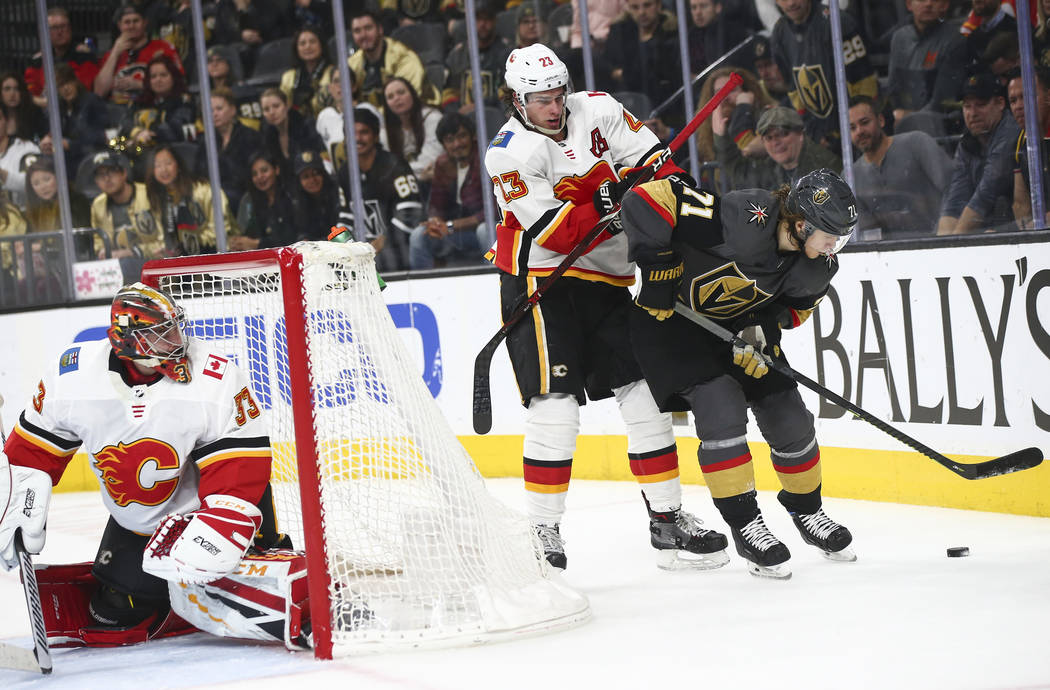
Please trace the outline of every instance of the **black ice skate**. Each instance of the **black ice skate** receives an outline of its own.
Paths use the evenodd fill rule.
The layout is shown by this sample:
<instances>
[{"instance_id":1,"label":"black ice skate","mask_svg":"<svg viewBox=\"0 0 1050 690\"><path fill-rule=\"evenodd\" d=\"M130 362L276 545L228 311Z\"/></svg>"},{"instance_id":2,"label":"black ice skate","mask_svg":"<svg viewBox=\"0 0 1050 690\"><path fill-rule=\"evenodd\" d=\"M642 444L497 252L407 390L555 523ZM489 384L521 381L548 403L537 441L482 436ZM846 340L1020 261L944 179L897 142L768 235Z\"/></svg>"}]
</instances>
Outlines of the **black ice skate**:
<instances>
[{"instance_id":1,"label":"black ice skate","mask_svg":"<svg viewBox=\"0 0 1050 690\"><path fill-rule=\"evenodd\" d=\"M816 513L808 514L790 513L794 522L805 542L818 548L828 560L843 562L852 562L858 560L855 554L849 546L852 541L852 535L847 528L830 519L821 508Z\"/></svg>"},{"instance_id":2,"label":"black ice skate","mask_svg":"<svg viewBox=\"0 0 1050 690\"><path fill-rule=\"evenodd\" d=\"M790 553L787 547L770 532L764 523L763 516L759 514L742 528L730 528L738 554L748 562L748 570L752 575L779 579L787 579L791 577L791 569L786 563L790 558Z\"/></svg>"},{"instance_id":3,"label":"black ice skate","mask_svg":"<svg viewBox=\"0 0 1050 690\"><path fill-rule=\"evenodd\" d=\"M567 560L564 549L564 539L560 536L559 523L534 523L533 527L543 549L544 556L551 566L559 570L564 570L567 564Z\"/></svg>"},{"instance_id":4,"label":"black ice skate","mask_svg":"<svg viewBox=\"0 0 1050 690\"><path fill-rule=\"evenodd\" d=\"M729 559L725 551L728 541L724 534L704 528L701 521L690 513L677 509L665 512L650 511L650 521L651 544L658 552L658 567L667 570L680 570L685 569L708 570L724 566Z\"/></svg>"}]
</instances>

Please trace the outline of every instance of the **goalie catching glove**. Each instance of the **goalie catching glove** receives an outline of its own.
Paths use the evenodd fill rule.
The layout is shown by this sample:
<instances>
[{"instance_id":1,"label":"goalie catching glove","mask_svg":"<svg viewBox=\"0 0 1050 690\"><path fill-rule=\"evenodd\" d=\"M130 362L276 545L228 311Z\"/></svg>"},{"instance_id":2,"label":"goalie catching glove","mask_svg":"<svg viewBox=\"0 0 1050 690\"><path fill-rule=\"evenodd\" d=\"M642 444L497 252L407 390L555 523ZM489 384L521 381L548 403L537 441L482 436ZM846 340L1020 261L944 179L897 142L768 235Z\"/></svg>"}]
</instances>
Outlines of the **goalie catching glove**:
<instances>
[{"instance_id":1,"label":"goalie catching glove","mask_svg":"<svg viewBox=\"0 0 1050 690\"><path fill-rule=\"evenodd\" d=\"M661 321L666 319L674 313L674 304L677 292L683 278L683 262L678 253L672 249L640 253L636 261L641 272L641 285L635 302L652 316Z\"/></svg>"},{"instance_id":2,"label":"goalie catching glove","mask_svg":"<svg viewBox=\"0 0 1050 690\"><path fill-rule=\"evenodd\" d=\"M51 478L47 473L33 468L8 464L6 456L0 452L0 503L2 512L0 516L0 564L6 570L11 570L19 564L14 542L16 533L20 529L24 547L29 554L39 554L44 547L46 535L46 521L52 486Z\"/></svg>"},{"instance_id":3,"label":"goalie catching glove","mask_svg":"<svg viewBox=\"0 0 1050 690\"><path fill-rule=\"evenodd\" d=\"M734 341L732 349L733 363L743 368L745 374L757 379L761 378L768 373L769 369L768 363L769 359L765 352L767 341L762 325L754 325L743 329L737 334L737 338L745 343L742 347L738 341Z\"/></svg>"},{"instance_id":4,"label":"goalie catching glove","mask_svg":"<svg viewBox=\"0 0 1050 690\"><path fill-rule=\"evenodd\" d=\"M262 521L261 512L256 506L242 499L228 495L214 494L204 499L200 510L184 515L171 514L163 519L146 547L143 560L144 571L169 581L202 584L217 580L233 572L251 544Z\"/></svg>"}]
</instances>

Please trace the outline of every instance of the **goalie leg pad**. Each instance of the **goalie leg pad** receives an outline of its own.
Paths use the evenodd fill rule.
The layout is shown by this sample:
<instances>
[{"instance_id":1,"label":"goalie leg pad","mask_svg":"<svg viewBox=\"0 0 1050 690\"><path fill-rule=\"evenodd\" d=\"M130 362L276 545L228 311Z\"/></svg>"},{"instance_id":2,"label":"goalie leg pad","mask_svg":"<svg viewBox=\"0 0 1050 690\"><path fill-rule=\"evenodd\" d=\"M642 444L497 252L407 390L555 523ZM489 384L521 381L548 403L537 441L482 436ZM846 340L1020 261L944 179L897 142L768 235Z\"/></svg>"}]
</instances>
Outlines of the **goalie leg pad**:
<instances>
[{"instance_id":1,"label":"goalie leg pad","mask_svg":"<svg viewBox=\"0 0 1050 690\"><path fill-rule=\"evenodd\" d=\"M628 456L632 472L640 484L649 506L654 511L663 512L678 508L682 503L677 451L673 431L671 414L660 412L647 384L643 379L613 390L626 426L628 441Z\"/></svg>"}]
</instances>

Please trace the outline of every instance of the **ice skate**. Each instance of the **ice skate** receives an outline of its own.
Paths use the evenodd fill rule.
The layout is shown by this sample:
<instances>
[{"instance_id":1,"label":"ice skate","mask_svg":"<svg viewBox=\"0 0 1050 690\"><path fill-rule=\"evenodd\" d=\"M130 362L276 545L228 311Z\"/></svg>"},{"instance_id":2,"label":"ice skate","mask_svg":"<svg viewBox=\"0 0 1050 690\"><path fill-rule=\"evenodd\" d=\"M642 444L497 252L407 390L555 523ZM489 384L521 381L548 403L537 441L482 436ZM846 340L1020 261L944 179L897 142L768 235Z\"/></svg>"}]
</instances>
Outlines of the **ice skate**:
<instances>
[{"instance_id":1,"label":"ice skate","mask_svg":"<svg viewBox=\"0 0 1050 690\"><path fill-rule=\"evenodd\" d=\"M843 562L852 562L858 560L855 554L849 546L852 541L852 535L848 529L829 518L821 508L816 513L808 514L790 513L794 522L805 542L818 548L828 560Z\"/></svg>"},{"instance_id":2,"label":"ice skate","mask_svg":"<svg viewBox=\"0 0 1050 690\"><path fill-rule=\"evenodd\" d=\"M759 514L741 529L731 528L732 533L738 554L748 561L748 570L752 575L777 579L788 579L792 576L790 568L786 563L790 558L790 553L787 547L770 532L764 523L763 516Z\"/></svg>"},{"instance_id":3,"label":"ice skate","mask_svg":"<svg viewBox=\"0 0 1050 690\"><path fill-rule=\"evenodd\" d=\"M552 567L562 571L566 568L567 560L564 549L564 540L560 534L559 523L534 523L533 528L542 546L545 558Z\"/></svg>"},{"instance_id":4,"label":"ice skate","mask_svg":"<svg viewBox=\"0 0 1050 690\"><path fill-rule=\"evenodd\" d=\"M724 566L729 559L725 551L728 541L724 534L704 528L701 521L693 515L680 509L664 512L650 511L650 521L651 544L658 552L658 567L665 570L682 570L686 569L705 570L715 569Z\"/></svg>"}]
</instances>

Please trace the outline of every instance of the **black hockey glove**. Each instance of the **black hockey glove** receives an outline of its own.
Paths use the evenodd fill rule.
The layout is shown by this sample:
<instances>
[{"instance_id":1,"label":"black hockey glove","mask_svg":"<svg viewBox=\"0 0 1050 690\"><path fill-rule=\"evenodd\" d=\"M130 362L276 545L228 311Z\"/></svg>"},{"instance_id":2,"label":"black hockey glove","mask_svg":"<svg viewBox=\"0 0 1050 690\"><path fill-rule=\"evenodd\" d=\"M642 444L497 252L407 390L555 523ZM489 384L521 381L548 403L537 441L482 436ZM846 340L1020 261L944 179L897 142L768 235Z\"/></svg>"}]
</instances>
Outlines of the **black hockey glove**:
<instances>
[{"instance_id":1,"label":"black hockey glove","mask_svg":"<svg viewBox=\"0 0 1050 690\"><path fill-rule=\"evenodd\" d=\"M675 298L683 276L683 262L676 250L668 249L647 252L639 256L636 261L641 271L642 280L639 292L635 300L637 304L658 320L665 320L673 314Z\"/></svg>"},{"instance_id":2,"label":"black hockey glove","mask_svg":"<svg viewBox=\"0 0 1050 690\"><path fill-rule=\"evenodd\" d=\"M592 198L592 203L601 218L618 211L623 196L630 187L624 181L618 182L607 180L596 190ZM609 224L605 230L611 235L615 235L623 230L622 222L618 213Z\"/></svg>"}]
</instances>

